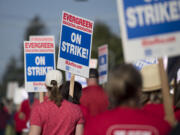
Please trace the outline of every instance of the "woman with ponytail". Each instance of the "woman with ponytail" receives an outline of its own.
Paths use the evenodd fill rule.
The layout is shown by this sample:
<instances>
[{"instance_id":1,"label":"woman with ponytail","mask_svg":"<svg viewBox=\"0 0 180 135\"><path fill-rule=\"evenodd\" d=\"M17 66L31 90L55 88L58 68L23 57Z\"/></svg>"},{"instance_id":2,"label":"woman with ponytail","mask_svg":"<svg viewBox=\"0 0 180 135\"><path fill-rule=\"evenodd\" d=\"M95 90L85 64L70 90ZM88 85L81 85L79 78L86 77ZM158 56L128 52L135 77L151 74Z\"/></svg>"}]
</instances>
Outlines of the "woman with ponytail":
<instances>
[{"instance_id":1,"label":"woman with ponytail","mask_svg":"<svg viewBox=\"0 0 180 135\"><path fill-rule=\"evenodd\" d=\"M49 96L48 100L44 102L39 105L34 107L31 113L30 124L31 124L30 131L29 135L82 135L83 131L83 126L84 122L83 115L78 105L71 103L64 99L61 93L62 85L63 83L62 74L60 71L56 70L50 70L46 75L46 77L45 84L48 91L48 96Z\"/></svg>"}]
</instances>

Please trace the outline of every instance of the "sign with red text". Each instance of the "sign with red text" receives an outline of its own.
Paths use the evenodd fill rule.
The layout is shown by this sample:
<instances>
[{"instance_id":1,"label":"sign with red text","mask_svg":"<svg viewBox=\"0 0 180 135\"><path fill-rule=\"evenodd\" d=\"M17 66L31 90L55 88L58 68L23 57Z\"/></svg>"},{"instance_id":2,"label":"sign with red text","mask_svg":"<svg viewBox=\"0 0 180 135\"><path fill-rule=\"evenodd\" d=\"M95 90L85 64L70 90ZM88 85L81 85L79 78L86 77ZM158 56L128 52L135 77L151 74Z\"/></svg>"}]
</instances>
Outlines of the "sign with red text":
<instances>
[{"instance_id":1,"label":"sign with red text","mask_svg":"<svg viewBox=\"0 0 180 135\"><path fill-rule=\"evenodd\" d=\"M78 82L82 85L82 88L87 87L87 82L86 78L76 75L75 74L75 79L74 80ZM90 68L97 68L97 63L98 63L97 59L90 59ZM70 81L71 79L71 73L70 72L66 72L66 81Z\"/></svg>"},{"instance_id":2,"label":"sign with red text","mask_svg":"<svg viewBox=\"0 0 180 135\"><path fill-rule=\"evenodd\" d=\"M89 63L91 56L91 47L93 30L93 26L94 22L90 20L83 18L67 12L63 11L62 16L60 43L59 48L59 52L57 68L67 71L80 76L88 78L89 76Z\"/></svg>"},{"instance_id":3,"label":"sign with red text","mask_svg":"<svg viewBox=\"0 0 180 135\"><path fill-rule=\"evenodd\" d=\"M75 74L75 79L74 80L78 82L82 85L82 88L87 87L87 83L86 78L76 75ZM65 76L66 74L66 81L70 81L71 79L71 73L70 72L66 72Z\"/></svg>"},{"instance_id":4,"label":"sign with red text","mask_svg":"<svg viewBox=\"0 0 180 135\"><path fill-rule=\"evenodd\" d=\"M117 0L119 18L120 22L123 45L125 60L128 62L141 59L145 59L151 57L157 57L155 58L166 56L174 56L180 54L180 46L179 48L180 42L180 0L133 0L135 1L129 0Z\"/></svg>"},{"instance_id":5,"label":"sign with red text","mask_svg":"<svg viewBox=\"0 0 180 135\"><path fill-rule=\"evenodd\" d=\"M30 41L39 42L53 42L54 44L55 39L54 41L54 36L46 35L42 35L44 36L32 36L28 37L30 38Z\"/></svg>"},{"instance_id":6,"label":"sign with red text","mask_svg":"<svg viewBox=\"0 0 180 135\"><path fill-rule=\"evenodd\" d=\"M24 54L25 60L24 58L25 68L25 89L29 92L44 92L46 91L45 84L45 79L46 73L50 70L56 69L55 68L55 46L54 42L50 41L25 41L24 44Z\"/></svg>"},{"instance_id":7,"label":"sign with red text","mask_svg":"<svg viewBox=\"0 0 180 135\"><path fill-rule=\"evenodd\" d=\"M96 69L97 68L98 60L93 58L94 59L90 59L90 68L95 68Z\"/></svg>"},{"instance_id":8,"label":"sign with red text","mask_svg":"<svg viewBox=\"0 0 180 135\"><path fill-rule=\"evenodd\" d=\"M98 50L98 65L99 79L99 84L103 84L107 82L108 80L108 45L103 45L99 47Z\"/></svg>"}]
</instances>

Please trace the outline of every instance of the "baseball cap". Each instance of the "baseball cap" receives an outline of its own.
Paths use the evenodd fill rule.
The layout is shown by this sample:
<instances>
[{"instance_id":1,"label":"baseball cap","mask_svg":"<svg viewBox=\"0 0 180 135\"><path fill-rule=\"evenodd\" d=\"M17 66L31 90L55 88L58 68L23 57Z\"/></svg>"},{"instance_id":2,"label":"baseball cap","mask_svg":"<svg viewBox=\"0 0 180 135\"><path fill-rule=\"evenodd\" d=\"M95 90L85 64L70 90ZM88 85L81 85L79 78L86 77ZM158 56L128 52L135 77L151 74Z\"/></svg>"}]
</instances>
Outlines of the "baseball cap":
<instances>
[{"instance_id":1,"label":"baseball cap","mask_svg":"<svg viewBox=\"0 0 180 135\"><path fill-rule=\"evenodd\" d=\"M62 85L63 81L63 77L61 71L57 70L52 70L48 71L48 73L46 75L45 83L47 87L53 87L53 85L51 83L52 79L53 80L57 81L57 86L60 87Z\"/></svg>"},{"instance_id":2,"label":"baseball cap","mask_svg":"<svg viewBox=\"0 0 180 135\"><path fill-rule=\"evenodd\" d=\"M89 78L98 78L99 74L98 76L98 72L97 69L91 68L90 69L89 74Z\"/></svg>"}]
</instances>

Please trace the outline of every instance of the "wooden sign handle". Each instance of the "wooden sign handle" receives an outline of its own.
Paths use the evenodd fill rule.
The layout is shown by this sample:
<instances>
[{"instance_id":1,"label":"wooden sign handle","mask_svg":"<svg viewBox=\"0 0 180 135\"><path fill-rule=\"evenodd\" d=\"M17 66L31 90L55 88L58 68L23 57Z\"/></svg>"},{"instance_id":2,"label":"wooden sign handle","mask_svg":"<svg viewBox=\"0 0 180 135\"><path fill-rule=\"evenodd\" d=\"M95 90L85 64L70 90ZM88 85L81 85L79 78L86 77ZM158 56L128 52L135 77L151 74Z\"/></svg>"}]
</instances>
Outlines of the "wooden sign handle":
<instances>
[{"instance_id":1,"label":"wooden sign handle","mask_svg":"<svg viewBox=\"0 0 180 135\"><path fill-rule=\"evenodd\" d=\"M44 97L43 92L40 92L39 95L39 101L41 104L44 100Z\"/></svg>"},{"instance_id":2,"label":"wooden sign handle","mask_svg":"<svg viewBox=\"0 0 180 135\"><path fill-rule=\"evenodd\" d=\"M70 87L69 94L72 98L74 94L74 83L75 75L73 74L71 74Z\"/></svg>"},{"instance_id":3,"label":"wooden sign handle","mask_svg":"<svg viewBox=\"0 0 180 135\"><path fill-rule=\"evenodd\" d=\"M171 126L175 126L177 122L176 121L174 116L173 103L172 99L170 97L168 82L167 75L165 71L163 63L163 59L161 58L158 59L159 65L159 69L161 82L162 92L163 97L163 101L165 116L165 120L167 120Z\"/></svg>"}]
</instances>

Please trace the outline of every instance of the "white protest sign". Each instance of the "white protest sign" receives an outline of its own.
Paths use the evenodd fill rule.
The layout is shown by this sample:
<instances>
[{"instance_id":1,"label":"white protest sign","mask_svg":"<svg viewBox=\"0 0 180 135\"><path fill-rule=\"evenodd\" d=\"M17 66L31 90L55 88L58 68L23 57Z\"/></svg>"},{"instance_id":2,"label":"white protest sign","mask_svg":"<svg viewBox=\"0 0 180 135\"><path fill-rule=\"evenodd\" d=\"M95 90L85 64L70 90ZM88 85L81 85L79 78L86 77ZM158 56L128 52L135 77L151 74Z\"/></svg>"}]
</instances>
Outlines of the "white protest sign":
<instances>
[{"instance_id":1,"label":"white protest sign","mask_svg":"<svg viewBox=\"0 0 180 135\"><path fill-rule=\"evenodd\" d=\"M63 11L62 16L60 44L59 47L59 52L57 68L70 72L74 74L88 78L89 76L89 63L91 56L91 46L93 30L93 21L77 16L67 12Z\"/></svg>"},{"instance_id":2,"label":"white protest sign","mask_svg":"<svg viewBox=\"0 0 180 135\"><path fill-rule=\"evenodd\" d=\"M107 82L108 80L108 45L102 45L104 46L100 46L98 49L98 61L99 65L98 63L99 67L98 65L99 79L99 84L103 84Z\"/></svg>"},{"instance_id":3,"label":"white protest sign","mask_svg":"<svg viewBox=\"0 0 180 135\"><path fill-rule=\"evenodd\" d=\"M180 54L180 49L179 45L180 41L180 0L117 0L118 11L120 23L123 46L124 51L125 61L129 62L150 57L156 57L156 58L164 56L172 56Z\"/></svg>"},{"instance_id":4,"label":"white protest sign","mask_svg":"<svg viewBox=\"0 0 180 135\"><path fill-rule=\"evenodd\" d=\"M49 42L43 41L44 42L30 41L26 41L25 40L24 45L25 69L25 89L29 92L45 92L47 91L45 87L45 79L46 73L50 70L56 69L55 68L55 46L54 42L48 41Z\"/></svg>"},{"instance_id":5,"label":"white protest sign","mask_svg":"<svg viewBox=\"0 0 180 135\"><path fill-rule=\"evenodd\" d=\"M135 62L133 62L133 65L140 71L144 66L153 64L157 64L158 62L157 58L148 58L146 59L142 59Z\"/></svg>"},{"instance_id":6,"label":"white protest sign","mask_svg":"<svg viewBox=\"0 0 180 135\"><path fill-rule=\"evenodd\" d=\"M18 82L9 82L7 85L7 94L6 92L7 99L13 99L16 87L17 89L18 87Z\"/></svg>"},{"instance_id":7,"label":"white protest sign","mask_svg":"<svg viewBox=\"0 0 180 135\"><path fill-rule=\"evenodd\" d=\"M97 62L98 63L97 59L90 59L90 68L95 68L96 70L97 66Z\"/></svg>"},{"instance_id":8,"label":"white protest sign","mask_svg":"<svg viewBox=\"0 0 180 135\"><path fill-rule=\"evenodd\" d=\"M180 69L179 67L177 74L177 81L179 84L180 78Z\"/></svg>"},{"instance_id":9,"label":"white protest sign","mask_svg":"<svg viewBox=\"0 0 180 135\"><path fill-rule=\"evenodd\" d=\"M87 83L86 78L76 75L75 76L75 81L79 82L82 86L82 88L86 87L87 85ZM97 68L97 63L98 63L97 59L90 59L90 68ZM66 72L66 80L69 81L71 80L71 73L70 72Z\"/></svg>"},{"instance_id":10,"label":"white protest sign","mask_svg":"<svg viewBox=\"0 0 180 135\"><path fill-rule=\"evenodd\" d=\"M15 89L15 93L13 97L13 101L15 104L19 104L19 106L22 102L23 101L26 99L28 99L28 94L26 90L24 89L26 88L20 87L19 89L19 87Z\"/></svg>"},{"instance_id":11,"label":"white protest sign","mask_svg":"<svg viewBox=\"0 0 180 135\"><path fill-rule=\"evenodd\" d=\"M143 67L149 65L154 64L158 64L158 59L156 58L145 58L147 59L143 59L133 62L133 64L136 68L136 69L140 71ZM165 71L167 69L168 59L166 55L163 59L164 67Z\"/></svg>"},{"instance_id":12,"label":"white protest sign","mask_svg":"<svg viewBox=\"0 0 180 135\"><path fill-rule=\"evenodd\" d=\"M78 82L82 85L82 89L83 88L87 86L86 78L76 75L75 74L75 79L74 80ZM71 73L70 72L66 72L66 80L69 81L71 80Z\"/></svg>"},{"instance_id":13,"label":"white protest sign","mask_svg":"<svg viewBox=\"0 0 180 135\"><path fill-rule=\"evenodd\" d=\"M54 36L46 35L42 35L44 36L30 36L30 41L43 42L53 42L54 44L55 39L54 41Z\"/></svg>"}]
</instances>

